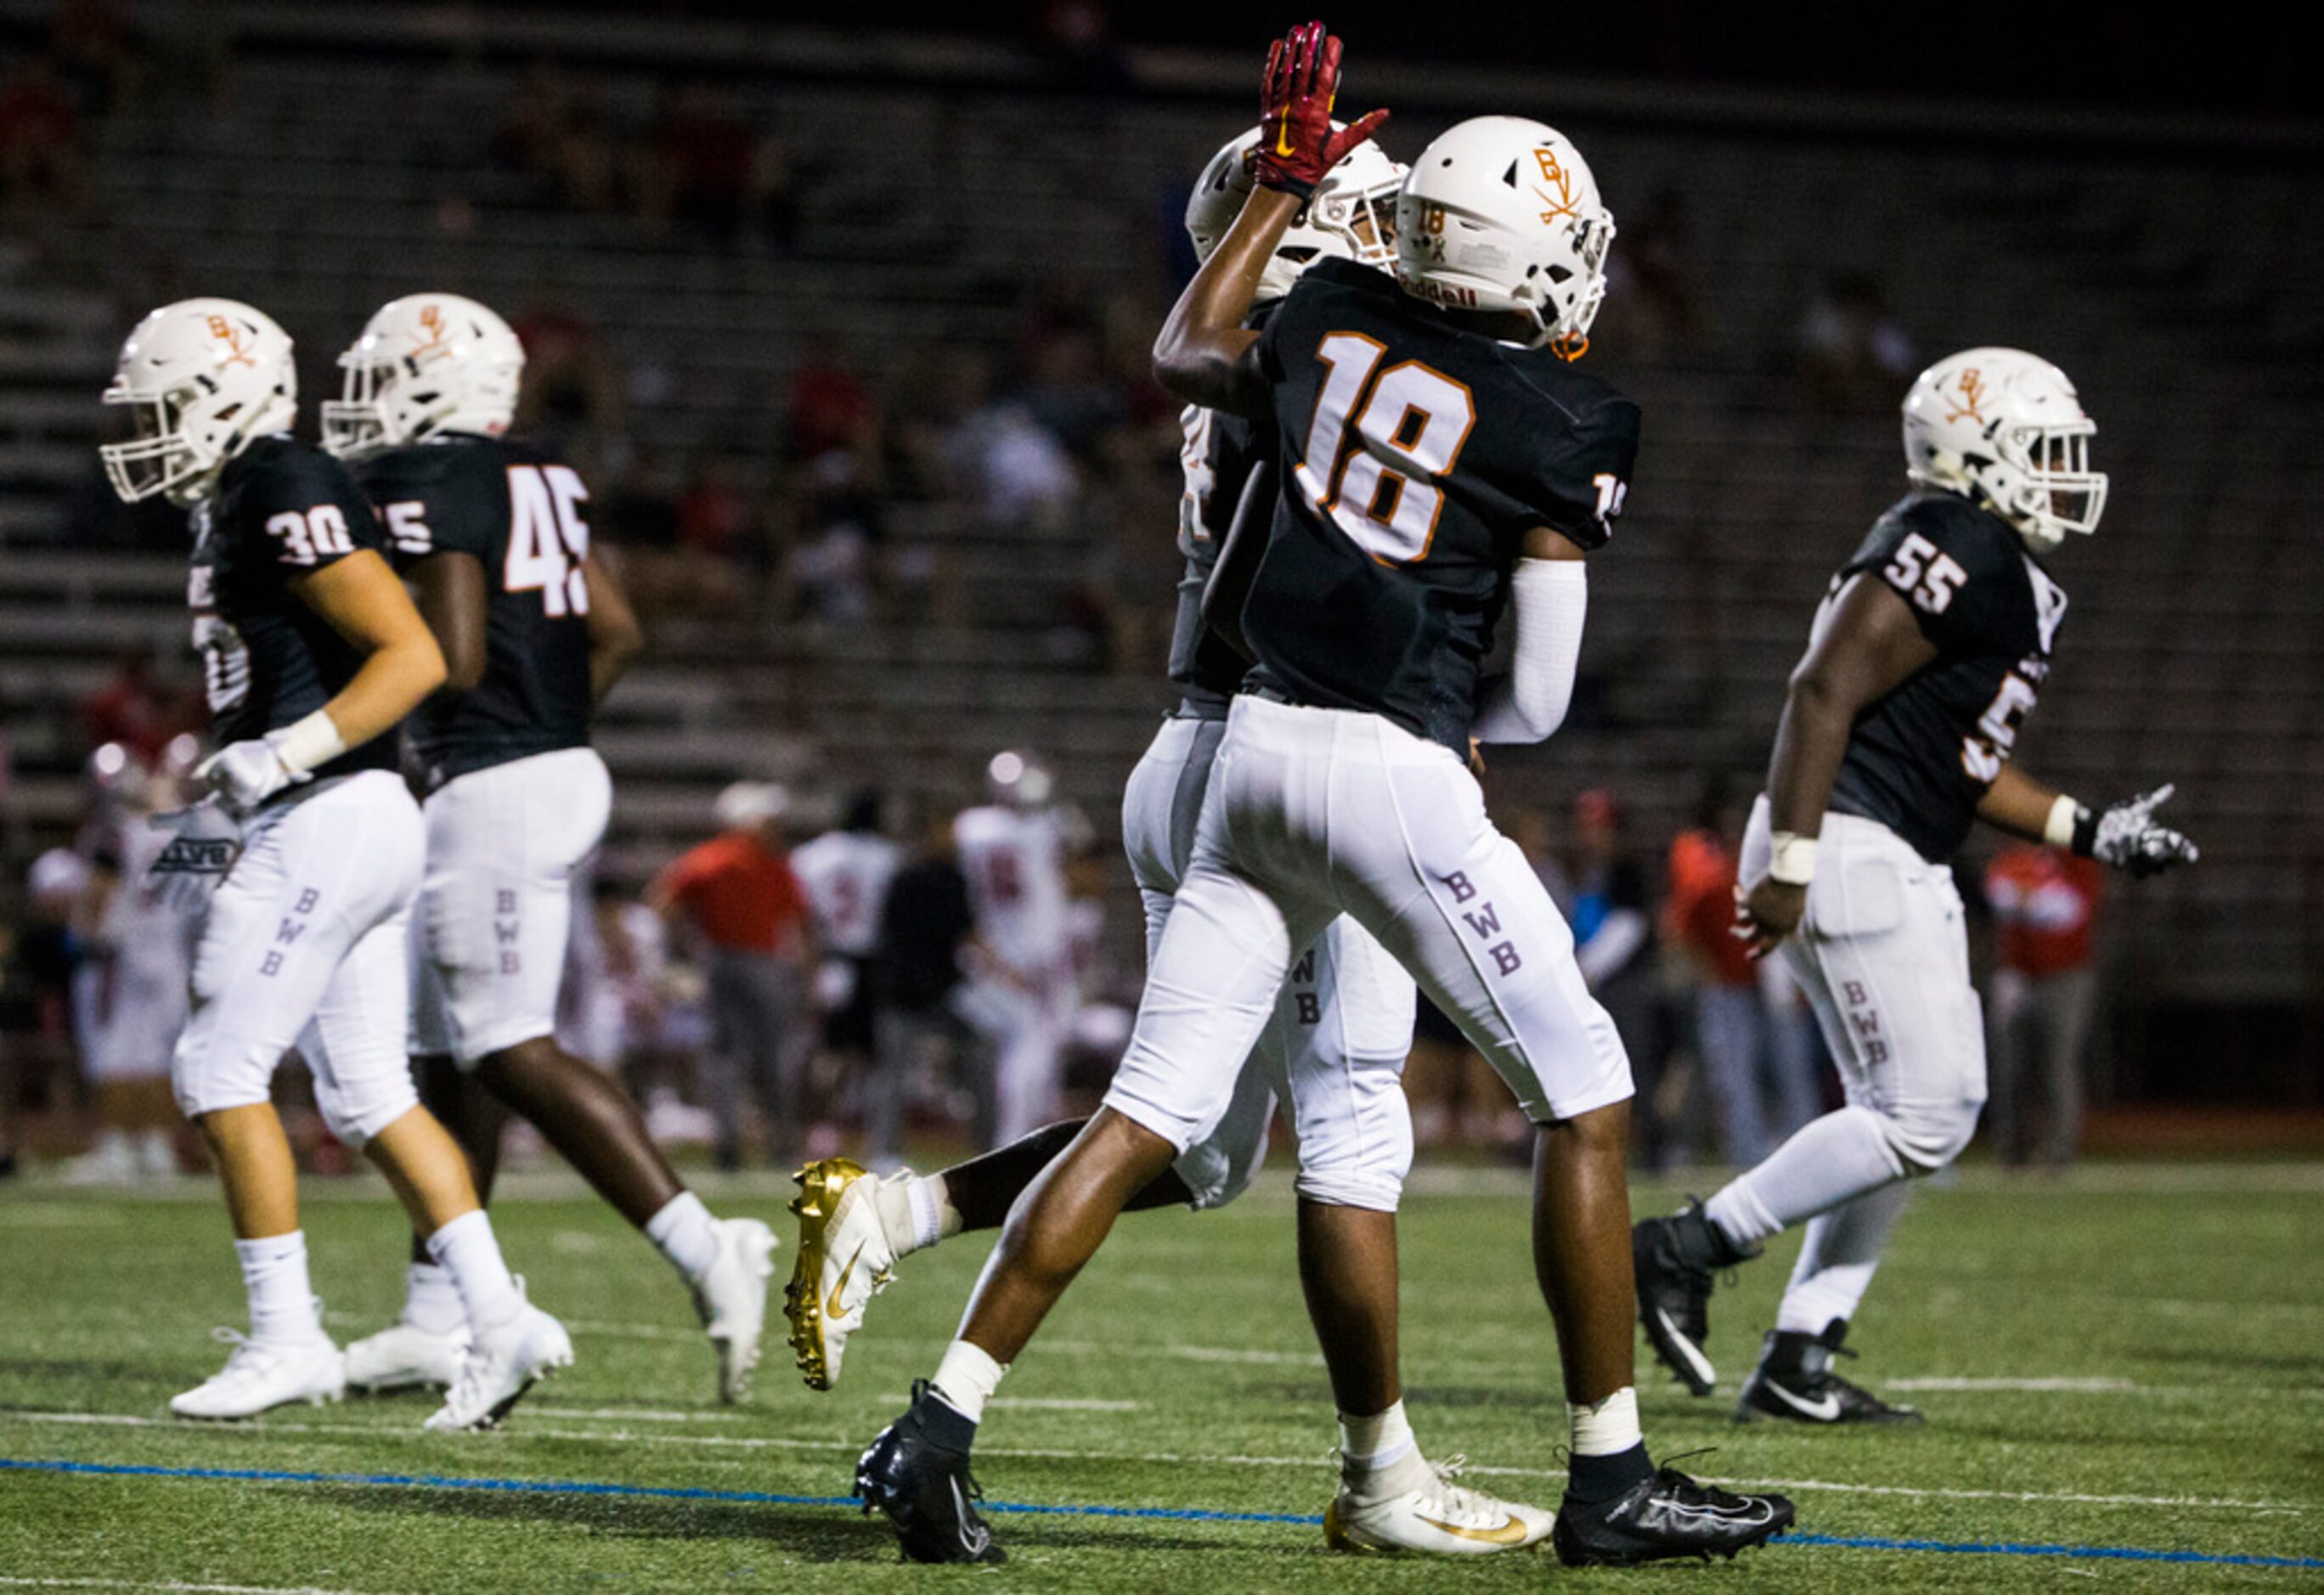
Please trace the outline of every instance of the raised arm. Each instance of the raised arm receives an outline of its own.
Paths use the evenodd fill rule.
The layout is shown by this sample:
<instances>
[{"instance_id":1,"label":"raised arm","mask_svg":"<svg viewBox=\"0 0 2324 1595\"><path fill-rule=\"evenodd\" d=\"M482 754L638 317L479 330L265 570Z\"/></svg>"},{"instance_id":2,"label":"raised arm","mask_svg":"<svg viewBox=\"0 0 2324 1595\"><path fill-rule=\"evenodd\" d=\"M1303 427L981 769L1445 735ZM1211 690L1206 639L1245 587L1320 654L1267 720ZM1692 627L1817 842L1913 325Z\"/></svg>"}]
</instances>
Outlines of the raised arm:
<instances>
[{"instance_id":1,"label":"raised arm","mask_svg":"<svg viewBox=\"0 0 2324 1595\"><path fill-rule=\"evenodd\" d=\"M1776 850L1770 873L1748 886L1738 908L1738 927L1756 956L1763 955L1795 929L1803 912L1808 880L1812 871L1814 844L1856 715L1938 657L1936 646L1924 635L1908 603L1885 583L1861 573L1849 579L1820 624L1803 658L1792 674L1766 781Z\"/></svg>"},{"instance_id":2,"label":"raised arm","mask_svg":"<svg viewBox=\"0 0 2324 1595\"><path fill-rule=\"evenodd\" d=\"M1271 48L1262 95L1261 139L1253 154L1253 190L1230 231L1174 306L1155 345L1153 358L1156 379L1172 393L1191 403L1250 417L1266 414L1268 387L1258 364L1256 334L1243 327L1262 272L1290 221L1334 165L1371 136L1388 113L1378 110L1335 132L1330 115L1341 76L1342 43L1313 22L1297 27Z\"/></svg>"}]
</instances>

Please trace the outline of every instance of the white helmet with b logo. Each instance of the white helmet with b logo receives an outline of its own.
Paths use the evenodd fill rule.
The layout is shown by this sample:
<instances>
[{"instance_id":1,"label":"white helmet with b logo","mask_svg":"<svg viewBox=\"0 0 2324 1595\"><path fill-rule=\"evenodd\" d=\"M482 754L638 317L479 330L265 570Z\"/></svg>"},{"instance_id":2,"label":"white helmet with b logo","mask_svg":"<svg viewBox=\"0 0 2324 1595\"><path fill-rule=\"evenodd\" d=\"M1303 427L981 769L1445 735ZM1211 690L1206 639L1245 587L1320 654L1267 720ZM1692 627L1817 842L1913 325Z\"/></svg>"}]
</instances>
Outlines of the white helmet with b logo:
<instances>
[{"instance_id":1,"label":"white helmet with b logo","mask_svg":"<svg viewBox=\"0 0 2324 1595\"><path fill-rule=\"evenodd\" d=\"M1909 477L1916 485L1961 494L1985 502L2038 551L2054 550L2070 532L2094 533L2106 503L2107 477L2089 468L2089 447L2097 430L2064 372L2046 361L2017 349L1987 346L1963 351L1935 363L1917 378L1903 403L1903 438Z\"/></svg>"},{"instance_id":2,"label":"white helmet with b logo","mask_svg":"<svg viewBox=\"0 0 2324 1595\"><path fill-rule=\"evenodd\" d=\"M521 341L502 318L480 303L457 295L431 292L398 298L378 310L338 361L345 373L342 399L323 404L323 447L343 457L419 440L445 430L498 436L506 431L514 415L524 357Z\"/></svg>"},{"instance_id":3,"label":"white helmet with b logo","mask_svg":"<svg viewBox=\"0 0 2324 1595\"><path fill-rule=\"evenodd\" d=\"M270 317L248 305L226 299L199 298L175 302L152 311L137 325L121 348L114 380L102 395L106 403L132 406L138 433L134 440L102 445L100 450L114 491L127 503L166 493L175 502L190 503L208 492L225 464L257 438L287 430L296 419L297 386L291 339Z\"/></svg>"},{"instance_id":4,"label":"white helmet with b logo","mask_svg":"<svg viewBox=\"0 0 2324 1595\"><path fill-rule=\"evenodd\" d=\"M1512 116L1484 116L1459 123L1434 140L1413 163L1397 206L1397 275L1407 292L1446 309L1521 314L1536 327L1536 346L1546 340L1565 359L1579 359L1604 292L1606 260L1616 228L1588 166L1569 139L1544 124Z\"/></svg>"},{"instance_id":5,"label":"white helmet with b logo","mask_svg":"<svg viewBox=\"0 0 2324 1595\"><path fill-rule=\"evenodd\" d=\"M1390 237L1394 199L1406 171L1369 139L1351 152L1324 178L1307 204L1287 227L1262 273L1254 301L1262 304L1282 299L1308 265L1325 255L1353 260L1387 271L1394 255ZM1198 262L1206 262L1234 223L1253 187L1249 162L1262 132L1254 127L1222 147L1207 163L1189 199L1184 222Z\"/></svg>"}]
</instances>

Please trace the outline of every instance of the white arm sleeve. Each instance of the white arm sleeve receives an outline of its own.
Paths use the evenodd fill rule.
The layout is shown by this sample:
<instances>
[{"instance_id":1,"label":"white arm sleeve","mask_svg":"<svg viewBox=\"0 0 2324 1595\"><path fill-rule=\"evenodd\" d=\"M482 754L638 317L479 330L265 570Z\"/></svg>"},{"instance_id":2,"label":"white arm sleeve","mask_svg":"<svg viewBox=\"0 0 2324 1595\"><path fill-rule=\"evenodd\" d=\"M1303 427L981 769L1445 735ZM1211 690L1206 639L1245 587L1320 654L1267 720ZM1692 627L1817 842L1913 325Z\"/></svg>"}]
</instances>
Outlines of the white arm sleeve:
<instances>
[{"instance_id":1,"label":"white arm sleeve","mask_svg":"<svg viewBox=\"0 0 2324 1595\"><path fill-rule=\"evenodd\" d=\"M1579 560L1519 559L1512 572L1510 604L1516 632L1510 670L1486 682L1471 733L1482 743L1538 743L1555 731L1564 717L1572 696L1586 609L1586 567Z\"/></svg>"},{"instance_id":2,"label":"white arm sleeve","mask_svg":"<svg viewBox=\"0 0 2324 1595\"><path fill-rule=\"evenodd\" d=\"M1576 948L1576 961L1588 986L1596 989L1608 976L1619 971L1646 942L1646 917L1637 908L1617 908L1609 912L1590 939Z\"/></svg>"}]
</instances>

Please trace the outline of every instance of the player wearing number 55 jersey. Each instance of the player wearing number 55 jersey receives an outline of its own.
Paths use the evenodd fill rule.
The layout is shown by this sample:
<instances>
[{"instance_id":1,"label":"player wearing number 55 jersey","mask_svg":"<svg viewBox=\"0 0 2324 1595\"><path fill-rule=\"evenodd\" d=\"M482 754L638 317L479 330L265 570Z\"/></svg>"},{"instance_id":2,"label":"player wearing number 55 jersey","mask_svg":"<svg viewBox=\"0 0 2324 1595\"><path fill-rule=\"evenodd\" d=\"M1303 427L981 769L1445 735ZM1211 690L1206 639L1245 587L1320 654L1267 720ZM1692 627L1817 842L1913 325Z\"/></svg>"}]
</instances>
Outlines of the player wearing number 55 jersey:
<instances>
[{"instance_id":1,"label":"player wearing number 55 jersey","mask_svg":"<svg viewBox=\"0 0 2324 1595\"><path fill-rule=\"evenodd\" d=\"M429 1428L492 1425L542 1371L572 1360L570 1341L554 1319L527 1304L503 1260L458 1147L416 1098L402 1051L406 925L421 870L421 820L394 767L392 728L446 678L441 652L383 557L376 521L344 467L289 438L297 410L291 341L268 316L235 300L199 299L156 309L130 334L105 401L132 409L139 436L102 450L116 493L129 502L161 493L189 509L195 538L189 595L219 751L194 771L212 796L178 818L182 829L154 870L173 890L224 873L208 895L191 977L191 1011L171 1061L176 1097L208 1141L226 1186L253 1323L221 1372L171 1402L187 1418L240 1419L290 1402L337 1400L346 1381L343 1356L323 1330L310 1286L290 1151L270 1098L273 1069L294 1045L309 1064L324 1117L337 1135L383 1167L451 1288L452 1310L478 1351Z\"/></svg>"},{"instance_id":2,"label":"player wearing number 55 jersey","mask_svg":"<svg viewBox=\"0 0 2324 1595\"><path fill-rule=\"evenodd\" d=\"M1626 1161L1629 1068L1612 1021L1586 991L1569 931L1520 851L1494 830L1468 764L1470 740L1538 742L1563 717L1581 630L1582 553L1605 543L1636 452L1636 407L1570 367L1598 306L1612 225L1578 151L1549 127L1486 117L1453 127L1415 159L1397 201L1397 281L1327 260L1301 277L1259 334L1243 326L1263 265L1305 197L1381 113L1332 129L1339 46L1309 23L1271 56L1252 198L1172 312L1155 347L1157 377L1187 402L1275 421L1284 461L1277 509L1239 618L1259 667L1229 713L1187 868L1151 962L1134 1037L1100 1111L1018 1205L928 1392L865 1453L858 1488L898 1526L908 1553L973 1559L990 1538L961 1507L967 1447L985 1400L1130 1197L1220 1122L1297 950L1343 913L1370 933L1498 1067L1538 1127L1536 1258L1563 1358L1572 1468L1553 1537L1569 1562L1620 1562L1737 1551L1787 1525L1789 1503L1712 1491L1648 1461L1635 1410ZM1512 610L1516 632L1509 676L1481 679L1497 621ZM1394 1266L1376 1252L1346 1248L1318 1264L1359 1272Z\"/></svg>"},{"instance_id":3,"label":"player wearing number 55 jersey","mask_svg":"<svg viewBox=\"0 0 2324 1595\"><path fill-rule=\"evenodd\" d=\"M1759 955L1777 946L1809 996L1841 1074L1848 1105L1812 1123L1700 1207L1637 1226L1641 1318L1659 1357L1700 1396L1713 1388L1706 1307L1716 1271L1757 1255L1765 1238L1804 1221L1808 1233L1757 1367L1742 1387L1738 1415L1830 1424L1918 1420L1831 1371L1910 1189L1909 1179L1947 1166L1969 1141L1986 1092L1984 1032L1950 862L1976 819L2146 875L2196 856L2191 844L2151 818L2168 788L2094 815L2006 762L2050 671L2068 600L2044 563L2071 534L2096 530L2107 483L2087 466L2094 427L2061 371L2020 350L1979 347L1951 356L1923 372L1904 402L1904 438L1913 493L1890 510L1835 576L1792 683L1768 776L1743 843L1738 931Z\"/></svg>"},{"instance_id":4,"label":"player wearing number 55 jersey","mask_svg":"<svg viewBox=\"0 0 2324 1595\"><path fill-rule=\"evenodd\" d=\"M552 1036L576 872L596 848L610 816L611 781L590 742L591 712L638 650L637 627L619 587L591 550L587 490L576 471L504 435L518 397L523 354L515 336L490 309L453 294L415 294L383 306L344 356L345 398L325 407L326 447L351 460L447 661L449 682L410 722L410 755L425 791L426 872L415 917L410 1047L425 1096L463 1135L488 1200L501 1120L476 1090L529 1119L681 1272L719 1356L721 1394L734 1400L757 1360L773 1234L756 1220L717 1222L678 1180L648 1138L640 1111L613 1079L562 1051ZM451 1381L469 1347L439 1269L415 1247L405 1309L398 1323L347 1348L348 1382L369 1389Z\"/></svg>"}]
</instances>

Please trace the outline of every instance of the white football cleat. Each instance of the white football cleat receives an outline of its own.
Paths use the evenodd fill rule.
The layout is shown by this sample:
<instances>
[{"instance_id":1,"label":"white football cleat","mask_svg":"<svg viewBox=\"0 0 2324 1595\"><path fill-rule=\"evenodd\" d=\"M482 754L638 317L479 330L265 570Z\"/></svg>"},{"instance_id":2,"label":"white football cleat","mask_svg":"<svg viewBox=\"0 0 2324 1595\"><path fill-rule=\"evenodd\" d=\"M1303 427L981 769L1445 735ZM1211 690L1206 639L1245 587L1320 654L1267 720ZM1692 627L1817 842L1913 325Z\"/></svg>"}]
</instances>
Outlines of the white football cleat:
<instances>
[{"instance_id":1,"label":"white football cleat","mask_svg":"<svg viewBox=\"0 0 2324 1595\"><path fill-rule=\"evenodd\" d=\"M575 1355L569 1337L559 1321L528 1303L516 1317L475 1338L440 1409L426 1420L425 1429L440 1432L488 1430L496 1426L535 1382L553 1370L571 1366Z\"/></svg>"},{"instance_id":2,"label":"white football cleat","mask_svg":"<svg viewBox=\"0 0 2324 1595\"><path fill-rule=\"evenodd\" d=\"M214 1338L235 1348L222 1370L200 1385L171 1398L171 1412L180 1417L208 1420L244 1420L276 1407L300 1402L318 1406L340 1400L346 1382L342 1351L320 1332L309 1339L263 1341L223 1327L213 1332Z\"/></svg>"},{"instance_id":3,"label":"white football cleat","mask_svg":"<svg viewBox=\"0 0 2324 1595\"><path fill-rule=\"evenodd\" d=\"M1506 1501L1455 1482L1465 1460L1457 1456L1442 1464L1424 1464L1417 1478L1398 1468L1381 1494L1365 1494L1344 1483L1323 1516L1326 1539L1332 1549L1347 1553L1407 1552L1441 1555L1488 1554L1533 1546L1550 1537L1555 1521L1551 1514L1528 1505Z\"/></svg>"},{"instance_id":4,"label":"white football cleat","mask_svg":"<svg viewBox=\"0 0 2324 1595\"><path fill-rule=\"evenodd\" d=\"M751 1218L716 1221L717 1249L711 1267L692 1285L696 1310L717 1353L721 1399L730 1405L742 1400L759 1361L777 1238L766 1223Z\"/></svg>"},{"instance_id":5,"label":"white football cleat","mask_svg":"<svg viewBox=\"0 0 2324 1595\"><path fill-rule=\"evenodd\" d=\"M837 1383L847 1341L862 1326L870 1299L891 1283L896 1258L879 1214L876 1193L881 1181L851 1160L833 1158L808 1165L795 1176L803 1191L789 1205L800 1222L798 1249L792 1278L786 1291L786 1315L790 1327L789 1340L806 1382L812 1389L829 1390Z\"/></svg>"},{"instance_id":6,"label":"white football cleat","mask_svg":"<svg viewBox=\"0 0 2324 1595\"><path fill-rule=\"evenodd\" d=\"M345 1351L346 1385L358 1390L377 1392L426 1386L447 1389L456 1382L471 1338L466 1324L447 1333L433 1333L400 1321L381 1331L350 1343Z\"/></svg>"}]
</instances>

